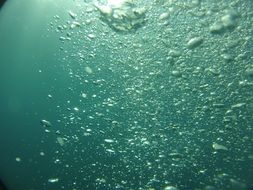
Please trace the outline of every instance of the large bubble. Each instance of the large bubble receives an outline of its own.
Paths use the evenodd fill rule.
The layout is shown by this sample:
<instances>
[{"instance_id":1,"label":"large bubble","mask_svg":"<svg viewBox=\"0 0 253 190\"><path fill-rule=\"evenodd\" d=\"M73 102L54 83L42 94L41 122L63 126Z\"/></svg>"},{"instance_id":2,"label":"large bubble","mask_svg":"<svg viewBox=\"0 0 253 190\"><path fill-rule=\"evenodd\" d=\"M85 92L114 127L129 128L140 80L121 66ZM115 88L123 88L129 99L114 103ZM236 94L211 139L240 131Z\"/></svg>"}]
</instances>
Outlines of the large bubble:
<instances>
[{"instance_id":1,"label":"large bubble","mask_svg":"<svg viewBox=\"0 0 253 190\"><path fill-rule=\"evenodd\" d=\"M132 0L107 0L107 4L102 4L96 3L95 5L98 10L99 10L101 17L100 17L102 21L108 24L113 30L121 32L129 32L134 31L141 27L145 22L145 16L146 10L144 7L140 7L135 4Z\"/></svg>"}]
</instances>

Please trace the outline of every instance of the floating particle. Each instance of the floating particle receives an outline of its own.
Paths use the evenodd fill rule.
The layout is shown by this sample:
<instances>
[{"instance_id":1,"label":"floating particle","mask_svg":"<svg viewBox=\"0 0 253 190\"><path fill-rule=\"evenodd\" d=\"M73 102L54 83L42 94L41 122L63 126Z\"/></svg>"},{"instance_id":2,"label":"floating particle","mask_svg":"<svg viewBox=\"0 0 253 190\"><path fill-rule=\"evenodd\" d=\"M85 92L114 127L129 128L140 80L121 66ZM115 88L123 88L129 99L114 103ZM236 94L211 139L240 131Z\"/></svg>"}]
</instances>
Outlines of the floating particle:
<instances>
[{"instance_id":1,"label":"floating particle","mask_svg":"<svg viewBox=\"0 0 253 190\"><path fill-rule=\"evenodd\" d=\"M59 178L51 178L47 180L49 181L47 182L51 183L55 183L59 181Z\"/></svg>"},{"instance_id":2,"label":"floating particle","mask_svg":"<svg viewBox=\"0 0 253 190\"><path fill-rule=\"evenodd\" d=\"M83 93L80 95L84 98L88 97L87 96L87 94Z\"/></svg>"},{"instance_id":3,"label":"floating particle","mask_svg":"<svg viewBox=\"0 0 253 190\"><path fill-rule=\"evenodd\" d=\"M54 18L56 19L60 19L60 16L59 15L55 15Z\"/></svg>"},{"instance_id":4,"label":"floating particle","mask_svg":"<svg viewBox=\"0 0 253 190\"><path fill-rule=\"evenodd\" d=\"M75 21L73 22L72 23L70 26L71 29L78 27L80 27L82 25L78 22Z\"/></svg>"},{"instance_id":5,"label":"floating particle","mask_svg":"<svg viewBox=\"0 0 253 190\"><path fill-rule=\"evenodd\" d=\"M43 118L40 122L43 127L52 127L52 126L51 122L48 121L44 119Z\"/></svg>"},{"instance_id":6,"label":"floating particle","mask_svg":"<svg viewBox=\"0 0 253 190\"><path fill-rule=\"evenodd\" d=\"M104 141L108 143L111 143L116 142L112 139L105 139Z\"/></svg>"},{"instance_id":7,"label":"floating particle","mask_svg":"<svg viewBox=\"0 0 253 190\"><path fill-rule=\"evenodd\" d=\"M173 158L183 158L183 155L181 153L173 152L174 153L170 153L169 156Z\"/></svg>"},{"instance_id":8,"label":"floating particle","mask_svg":"<svg viewBox=\"0 0 253 190\"><path fill-rule=\"evenodd\" d=\"M230 109L226 111L225 115L227 115L233 112L234 111Z\"/></svg>"},{"instance_id":9,"label":"floating particle","mask_svg":"<svg viewBox=\"0 0 253 190\"><path fill-rule=\"evenodd\" d=\"M245 72L247 76L252 77L253 77L253 66L251 66L247 68Z\"/></svg>"},{"instance_id":10,"label":"floating particle","mask_svg":"<svg viewBox=\"0 0 253 190\"><path fill-rule=\"evenodd\" d=\"M221 56L225 61L226 62L231 62L233 59L232 55L225 53L226 54L222 54Z\"/></svg>"},{"instance_id":11,"label":"floating particle","mask_svg":"<svg viewBox=\"0 0 253 190\"><path fill-rule=\"evenodd\" d=\"M178 50L170 50L169 53L170 56L173 57L180 57L182 53Z\"/></svg>"},{"instance_id":12,"label":"floating particle","mask_svg":"<svg viewBox=\"0 0 253 190\"><path fill-rule=\"evenodd\" d=\"M200 4L200 0L193 0L192 3L195 7L196 6Z\"/></svg>"},{"instance_id":13,"label":"floating particle","mask_svg":"<svg viewBox=\"0 0 253 190\"><path fill-rule=\"evenodd\" d=\"M59 37L60 41L65 41L67 39L64 37Z\"/></svg>"},{"instance_id":14,"label":"floating particle","mask_svg":"<svg viewBox=\"0 0 253 190\"><path fill-rule=\"evenodd\" d=\"M100 184L102 183L106 183L106 180L103 178L97 178L95 181Z\"/></svg>"},{"instance_id":15,"label":"floating particle","mask_svg":"<svg viewBox=\"0 0 253 190\"><path fill-rule=\"evenodd\" d=\"M234 108L238 108L242 107L246 105L246 103L237 103L239 104L232 105L231 108L233 109Z\"/></svg>"},{"instance_id":16,"label":"floating particle","mask_svg":"<svg viewBox=\"0 0 253 190\"><path fill-rule=\"evenodd\" d=\"M197 37L190 39L187 44L187 46L189 49L193 49L199 46L203 43L203 38L201 37Z\"/></svg>"},{"instance_id":17,"label":"floating particle","mask_svg":"<svg viewBox=\"0 0 253 190\"><path fill-rule=\"evenodd\" d=\"M71 11L68 12L71 18L74 19L75 19L77 15Z\"/></svg>"},{"instance_id":18,"label":"floating particle","mask_svg":"<svg viewBox=\"0 0 253 190\"><path fill-rule=\"evenodd\" d=\"M182 73L181 72L177 70L173 70L172 73L173 76L178 77L182 77Z\"/></svg>"},{"instance_id":19,"label":"floating particle","mask_svg":"<svg viewBox=\"0 0 253 190\"><path fill-rule=\"evenodd\" d=\"M78 112L79 110L80 109L76 107L72 108L74 109L74 111Z\"/></svg>"},{"instance_id":20,"label":"floating particle","mask_svg":"<svg viewBox=\"0 0 253 190\"><path fill-rule=\"evenodd\" d=\"M15 159L18 163L19 161L20 163L21 159L20 157L16 157Z\"/></svg>"},{"instance_id":21,"label":"floating particle","mask_svg":"<svg viewBox=\"0 0 253 190\"><path fill-rule=\"evenodd\" d=\"M169 13L168 12L164 12L166 13L162 13L159 17L159 20L164 20L168 19L169 15Z\"/></svg>"},{"instance_id":22,"label":"floating particle","mask_svg":"<svg viewBox=\"0 0 253 190\"><path fill-rule=\"evenodd\" d=\"M172 186L167 186L163 189L166 190L178 190L176 187Z\"/></svg>"},{"instance_id":23,"label":"floating particle","mask_svg":"<svg viewBox=\"0 0 253 190\"><path fill-rule=\"evenodd\" d=\"M107 152L111 153L115 153L115 151L111 149L106 149Z\"/></svg>"},{"instance_id":24,"label":"floating particle","mask_svg":"<svg viewBox=\"0 0 253 190\"><path fill-rule=\"evenodd\" d=\"M220 75L220 71L212 68L209 68L204 71L208 71L215 76L219 76Z\"/></svg>"},{"instance_id":25,"label":"floating particle","mask_svg":"<svg viewBox=\"0 0 253 190\"><path fill-rule=\"evenodd\" d=\"M50 133L51 131L47 129L45 129L46 134L47 133Z\"/></svg>"},{"instance_id":26,"label":"floating particle","mask_svg":"<svg viewBox=\"0 0 253 190\"><path fill-rule=\"evenodd\" d=\"M215 23L212 25L211 25L209 29L211 33L215 34L222 33L224 31L224 27L222 23L218 22L216 23Z\"/></svg>"},{"instance_id":27,"label":"floating particle","mask_svg":"<svg viewBox=\"0 0 253 190\"><path fill-rule=\"evenodd\" d=\"M228 148L223 145L217 144L218 143L213 143L212 147L216 150L228 150Z\"/></svg>"},{"instance_id":28,"label":"floating particle","mask_svg":"<svg viewBox=\"0 0 253 190\"><path fill-rule=\"evenodd\" d=\"M236 23L235 24L235 20L233 16L229 15L226 15L222 17L221 20L223 24L223 26L227 28L234 27Z\"/></svg>"},{"instance_id":29,"label":"floating particle","mask_svg":"<svg viewBox=\"0 0 253 190\"><path fill-rule=\"evenodd\" d=\"M61 137L57 137L57 142L62 146L65 144L64 139Z\"/></svg>"},{"instance_id":30,"label":"floating particle","mask_svg":"<svg viewBox=\"0 0 253 190\"><path fill-rule=\"evenodd\" d=\"M218 108L224 108L225 106L225 104L221 103L213 103L213 107Z\"/></svg>"},{"instance_id":31,"label":"floating particle","mask_svg":"<svg viewBox=\"0 0 253 190\"><path fill-rule=\"evenodd\" d=\"M53 162L56 163L60 163L62 162L58 159L57 159Z\"/></svg>"},{"instance_id":32,"label":"floating particle","mask_svg":"<svg viewBox=\"0 0 253 190\"><path fill-rule=\"evenodd\" d=\"M42 156L45 156L45 153L44 152L40 152L41 157Z\"/></svg>"},{"instance_id":33,"label":"floating particle","mask_svg":"<svg viewBox=\"0 0 253 190\"><path fill-rule=\"evenodd\" d=\"M211 186L209 185L205 187L204 190L218 190L213 186Z\"/></svg>"},{"instance_id":34,"label":"floating particle","mask_svg":"<svg viewBox=\"0 0 253 190\"><path fill-rule=\"evenodd\" d=\"M83 135L86 136L90 136L91 134L86 132L85 131Z\"/></svg>"},{"instance_id":35,"label":"floating particle","mask_svg":"<svg viewBox=\"0 0 253 190\"><path fill-rule=\"evenodd\" d=\"M252 160L253 160L253 155L249 155L248 158Z\"/></svg>"},{"instance_id":36,"label":"floating particle","mask_svg":"<svg viewBox=\"0 0 253 190\"><path fill-rule=\"evenodd\" d=\"M85 71L89 74L93 73L93 70L88 66L86 66L85 69Z\"/></svg>"},{"instance_id":37,"label":"floating particle","mask_svg":"<svg viewBox=\"0 0 253 190\"><path fill-rule=\"evenodd\" d=\"M61 31L64 29L63 26L59 25L58 27L57 25L57 29Z\"/></svg>"},{"instance_id":38,"label":"floating particle","mask_svg":"<svg viewBox=\"0 0 253 190\"><path fill-rule=\"evenodd\" d=\"M119 122L114 120L112 121L111 122L113 126L119 125Z\"/></svg>"},{"instance_id":39,"label":"floating particle","mask_svg":"<svg viewBox=\"0 0 253 190\"><path fill-rule=\"evenodd\" d=\"M90 39L94 39L95 37L95 35L93 34L89 34L87 35Z\"/></svg>"},{"instance_id":40,"label":"floating particle","mask_svg":"<svg viewBox=\"0 0 253 190\"><path fill-rule=\"evenodd\" d=\"M232 187L232 189L244 190L248 189L246 187L248 186L244 183L234 179L230 179L230 183Z\"/></svg>"}]
</instances>

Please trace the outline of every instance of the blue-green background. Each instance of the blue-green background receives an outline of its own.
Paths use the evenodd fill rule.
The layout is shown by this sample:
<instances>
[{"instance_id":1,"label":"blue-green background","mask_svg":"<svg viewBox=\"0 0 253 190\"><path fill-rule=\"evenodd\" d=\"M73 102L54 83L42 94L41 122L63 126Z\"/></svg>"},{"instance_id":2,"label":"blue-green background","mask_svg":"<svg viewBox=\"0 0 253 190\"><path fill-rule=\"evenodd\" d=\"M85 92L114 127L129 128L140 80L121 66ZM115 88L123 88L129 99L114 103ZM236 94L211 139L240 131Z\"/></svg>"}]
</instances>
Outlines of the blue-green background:
<instances>
[{"instance_id":1,"label":"blue-green background","mask_svg":"<svg viewBox=\"0 0 253 190\"><path fill-rule=\"evenodd\" d=\"M10 0L0 9L0 176L10 190L55 190L59 189L76 190L152 189L161 190L168 186L174 186L181 190L199 189L204 190L216 189L221 190L239 189L249 190L253 183L253 139L253 78L245 71L253 65L253 48L252 44L253 26L253 2L249 0L230 1L226 0L203 0L197 5L192 1L145 1L138 1L139 6L147 7L146 22L137 31L128 33L116 32L100 19L100 15L95 9L92 1ZM231 9L237 12L235 27L218 34L211 33L209 27ZM192 50L187 48L187 43L192 37L203 37L203 44ZM168 19L168 24L163 24L158 16L172 7L173 11ZM69 10L78 15L75 20L81 23L81 27L69 28L74 19L69 16ZM52 125L48 134L40 123L43 118L50 121ZM212 146L214 142L224 146L229 150L215 150ZM62 147L57 141L57 136L65 139ZM59 182L49 183L50 178L58 178ZM170 55L172 50L179 52L179 56ZM106 143L104 139L113 139L114 143ZM92 73L85 72L86 67L92 68ZM172 71L180 71L181 75L174 75ZM229 60L224 59L224 55L232 56ZM61 42L60 37L70 38ZM95 38L91 39L88 34L94 34ZM176 159L172 153L179 153ZM82 93L87 94L86 98L82 97ZM63 30L58 30L59 26L63 26ZM232 106L242 104L237 108ZM17 163L16 158L22 159Z\"/></svg>"}]
</instances>

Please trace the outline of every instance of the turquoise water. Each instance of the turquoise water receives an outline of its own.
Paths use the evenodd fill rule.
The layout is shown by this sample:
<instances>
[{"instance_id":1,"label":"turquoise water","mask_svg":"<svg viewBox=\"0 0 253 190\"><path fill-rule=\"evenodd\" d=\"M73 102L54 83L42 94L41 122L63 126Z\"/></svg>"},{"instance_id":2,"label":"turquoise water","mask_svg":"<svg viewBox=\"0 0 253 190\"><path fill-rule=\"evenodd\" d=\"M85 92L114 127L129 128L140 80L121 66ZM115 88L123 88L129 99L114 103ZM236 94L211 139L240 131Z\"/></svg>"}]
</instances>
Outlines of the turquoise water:
<instances>
[{"instance_id":1,"label":"turquoise water","mask_svg":"<svg viewBox=\"0 0 253 190\"><path fill-rule=\"evenodd\" d=\"M84 1L18 0L8 0L0 11L0 112L0 177L10 190L171 190L252 190L253 184L253 43L253 2L249 0L198 0L136 0L119 4L114 1Z\"/></svg>"}]
</instances>

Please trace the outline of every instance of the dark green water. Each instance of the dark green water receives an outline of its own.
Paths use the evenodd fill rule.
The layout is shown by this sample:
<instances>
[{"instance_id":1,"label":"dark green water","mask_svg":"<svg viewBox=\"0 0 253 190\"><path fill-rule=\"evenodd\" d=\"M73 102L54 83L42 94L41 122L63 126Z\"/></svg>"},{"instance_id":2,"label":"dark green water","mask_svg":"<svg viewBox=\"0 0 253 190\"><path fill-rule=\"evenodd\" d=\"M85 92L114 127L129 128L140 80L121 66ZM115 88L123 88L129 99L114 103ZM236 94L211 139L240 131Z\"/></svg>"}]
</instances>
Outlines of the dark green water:
<instances>
[{"instance_id":1,"label":"dark green water","mask_svg":"<svg viewBox=\"0 0 253 190\"><path fill-rule=\"evenodd\" d=\"M0 161L0 177L10 190L174 190L252 190L253 184L253 2L249 0L139 0L117 7L109 6L106 1L76 0L69 1L33 0L9 0L0 11Z\"/></svg>"}]
</instances>

